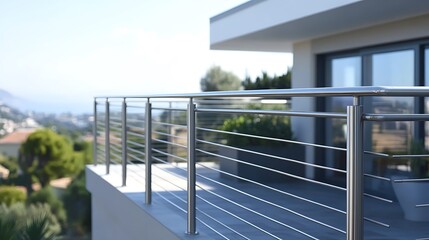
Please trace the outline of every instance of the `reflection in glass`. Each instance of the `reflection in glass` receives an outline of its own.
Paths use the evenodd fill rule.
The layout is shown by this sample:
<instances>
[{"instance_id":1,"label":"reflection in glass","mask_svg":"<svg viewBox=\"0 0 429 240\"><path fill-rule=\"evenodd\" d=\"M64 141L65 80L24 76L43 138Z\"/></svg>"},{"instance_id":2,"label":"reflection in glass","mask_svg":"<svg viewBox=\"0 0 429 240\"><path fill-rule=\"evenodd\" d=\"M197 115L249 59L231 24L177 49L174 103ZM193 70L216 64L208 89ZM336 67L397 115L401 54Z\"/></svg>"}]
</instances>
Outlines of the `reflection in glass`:
<instances>
[{"instance_id":1,"label":"reflection in glass","mask_svg":"<svg viewBox=\"0 0 429 240\"><path fill-rule=\"evenodd\" d=\"M361 57L348 57L342 58L333 59L331 67L332 77L332 87L351 87L360 86L362 81L361 72ZM333 139L333 145L340 147L344 147L346 139L346 120L342 119L332 119ZM346 112L346 108L348 105L352 105L352 98L348 97L332 97L331 100L331 111L336 112Z\"/></svg>"},{"instance_id":2,"label":"reflection in glass","mask_svg":"<svg viewBox=\"0 0 429 240\"><path fill-rule=\"evenodd\" d=\"M415 73L414 71L414 50L403 50L405 51L389 52L390 53L374 54L372 57L372 86L414 86ZM373 150L377 152L393 152L400 153L406 151L412 139L414 123L410 122L377 122L372 124L372 142ZM372 113L414 113L414 98L410 97L399 97L395 98L389 97L373 97L371 104Z\"/></svg>"},{"instance_id":3,"label":"reflection in glass","mask_svg":"<svg viewBox=\"0 0 429 240\"><path fill-rule=\"evenodd\" d=\"M354 57L350 57L333 59L331 63L331 75L332 87L351 87L360 86L362 81L361 71L362 73L361 59L360 55ZM346 119L335 119L327 120L328 128L327 140L329 145L340 147L346 147ZM329 166L341 169L346 169L345 152L327 150L328 159L326 164ZM330 100L330 111L337 112L341 112L345 113L348 105L352 105L352 97L333 97L328 100ZM326 173L332 176L332 172Z\"/></svg>"}]
</instances>

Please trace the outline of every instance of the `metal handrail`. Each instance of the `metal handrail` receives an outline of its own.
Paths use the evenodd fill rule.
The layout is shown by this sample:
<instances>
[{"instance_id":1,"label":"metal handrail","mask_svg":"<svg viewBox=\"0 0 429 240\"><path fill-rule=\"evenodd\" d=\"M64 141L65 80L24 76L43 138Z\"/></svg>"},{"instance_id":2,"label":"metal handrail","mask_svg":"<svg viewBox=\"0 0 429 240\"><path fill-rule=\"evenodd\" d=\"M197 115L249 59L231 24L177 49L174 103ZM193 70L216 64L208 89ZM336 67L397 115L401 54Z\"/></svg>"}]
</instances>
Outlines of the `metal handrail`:
<instances>
[{"instance_id":1,"label":"metal handrail","mask_svg":"<svg viewBox=\"0 0 429 240\"><path fill-rule=\"evenodd\" d=\"M331 87L309 88L280 89L260 90L232 91L219 91L195 93L171 94L136 95L134 96L96 96L95 99L101 98L105 98L109 99L114 98L174 98L211 98L224 97L228 98L243 97L265 97L269 96L288 97L323 97L346 96L409 96L428 96L429 87L396 87L384 86L376 87L370 86L364 87Z\"/></svg>"},{"instance_id":2,"label":"metal handrail","mask_svg":"<svg viewBox=\"0 0 429 240\"><path fill-rule=\"evenodd\" d=\"M143 162L145 166L145 180L146 204L152 204L152 184L160 185L152 180L152 175L163 178L152 173L152 160L176 167L168 161L152 155L155 153L187 163L187 168L178 168L184 170L187 176L179 176L186 179L187 188L182 190L187 192L186 201L177 195L165 190L187 205L187 210L183 209L170 200L164 199L187 213L187 234L197 234L196 220L223 238L229 238L195 215L197 211L218 224L222 225L220 221L197 207L197 199L240 220L271 237L281 239L278 235L273 234L195 193L197 188L250 212L310 238L317 239L316 237L281 221L232 200L198 184L196 177L212 182L258 201L268 204L346 235L347 239L363 239L363 220L386 227L391 225L363 216L363 196L390 203L394 201L376 195L365 193L363 189L363 177L392 182L429 181L429 179L392 179L363 172L363 154L391 158L411 158L428 157L428 154L422 155L405 154L401 155L369 151L363 150L363 123L378 121L429 121L429 114L379 114L362 112L362 98L368 96L405 97L429 97L429 87L369 87L319 88L237 91L209 92L185 94L170 94L127 96L98 96L94 98L94 164L100 163L100 156L105 155L106 171L108 175L111 160L122 160L122 175L123 185L126 185L127 173L127 164L135 164L129 158ZM197 153L214 158L227 160L280 174L300 180L318 184L335 190L346 191L347 199L347 209L343 210L319 202L214 168L208 168L216 172L234 177L256 185L323 208L347 215L347 222L345 230L308 216L299 212L215 180L196 172L196 166L206 166L197 162ZM312 118L347 119L347 147L343 148L316 143L305 142L294 139L285 139L238 132L231 132L197 125L197 114L246 114L275 115ZM200 138L198 133L224 134L294 144L304 146L346 152L348 168L345 170L290 158L226 145L212 140L208 141ZM237 107L218 106L210 105L210 100L225 103L230 99L276 97L282 98L301 97L336 97L339 96L353 98L353 104L347 107L347 113L307 111L242 109ZM346 174L348 183L346 188L300 176L253 163L247 162L243 159L228 157L196 146L202 144L206 147L224 147L304 166ZM168 112L183 111L187 113L187 121L185 125L174 123L171 118L166 121L152 119L152 111L160 110ZM127 108L144 108L144 120L128 118ZM187 151L187 158L182 157L173 152L172 146L180 147ZM186 139L171 132L176 127L187 131ZM152 103L161 101L170 102L170 107L152 107ZM181 106L188 101L188 109L172 107L173 100L179 100ZM128 135L144 139L144 144L127 139ZM166 150L152 147L154 142L166 144ZM238 231L225 225L223 226L243 238L247 238ZM143 127L134 127L126 121L144 123ZM127 105L128 99L130 103L143 102L145 106ZM168 140L158 139L151 134L157 134L168 138ZM115 111L111 110L111 102L119 103L121 101L123 105L114 105ZM420 203L415 207L428 207L429 203ZM100 150L97 146L100 139L104 141ZM133 148L132 145L144 148L144 152ZM169 129L165 133L157 129ZM142 131L133 133L132 128ZM114 135L121 132L120 142L118 136ZM118 139L118 143L109 141ZM115 108L122 106L121 111ZM171 175L178 175L172 171ZM182 138L183 144L179 143ZM137 156L130 153L142 155Z\"/></svg>"}]
</instances>

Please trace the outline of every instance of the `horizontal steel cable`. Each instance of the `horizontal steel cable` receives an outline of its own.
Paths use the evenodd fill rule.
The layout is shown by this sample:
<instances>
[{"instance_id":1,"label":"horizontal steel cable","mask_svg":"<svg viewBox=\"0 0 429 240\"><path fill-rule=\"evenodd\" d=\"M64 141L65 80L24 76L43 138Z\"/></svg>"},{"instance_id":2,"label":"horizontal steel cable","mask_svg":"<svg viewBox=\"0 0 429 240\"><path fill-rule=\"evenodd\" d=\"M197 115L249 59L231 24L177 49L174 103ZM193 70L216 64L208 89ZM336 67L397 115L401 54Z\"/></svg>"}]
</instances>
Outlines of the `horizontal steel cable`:
<instances>
[{"instance_id":1,"label":"horizontal steel cable","mask_svg":"<svg viewBox=\"0 0 429 240\"><path fill-rule=\"evenodd\" d=\"M187 137L178 136L171 134L161 132L157 131L152 131L152 132L160 135L167 136L180 139L187 139Z\"/></svg>"},{"instance_id":2,"label":"horizontal steel cable","mask_svg":"<svg viewBox=\"0 0 429 240\"><path fill-rule=\"evenodd\" d=\"M173 111L187 111L187 109L181 108L168 108L156 107L152 107L153 110L158 110Z\"/></svg>"},{"instance_id":3,"label":"horizontal steel cable","mask_svg":"<svg viewBox=\"0 0 429 240\"><path fill-rule=\"evenodd\" d=\"M263 169L273 172L279 173L279 174L287 176L305 181L321 185L337 189L344 191L346 191L346 189L345 188L326 183L310 179L287 173L274 169L262 166L244 161L236 159L221 155L217 154L211 154L214 156L220 157L226 159L237 162ZM216 145L226 146L227 145L218 144L214 144ZM212 144L211 142L206 142ZM202 140L198 140L196 141L200 141Z\"/></svg>"},{"instance_id":4,"label":"horizontal steel cable","mask_svg":"<svg viewBox=\"0 0 429 240\"><path fill-rule=\"evenodd\" d=\"M198 130L208 131L213 132L234 135L246 137L256 138L281 142L298 144L300 145L311 146L316 147L329 149L342 151L346 151L346 149L344 148L335 147L324 145L309 143L302 142L291 140L275 138L263 136L234 132L219 130L207 128L197 127Z\"/></svg>"},{"instance_id":5,"label":"horizontal steel cable","mask_svg":"<svg viewBox=\"0 0 429 240\"><path fill-rule=\"evenodd\" d=\"M141 126L137 126L130 124L128 124L127 127L128 131L134 131L139 130L141 132L145 132L145 128Z\"/></svg>"},{"instance_id":6,"label":"horizontal steel cable","mask_svg":"<svg viewBox=\"0 0 429 240\"><path fill-rule=\"evenodd\" d=\"M135 142L131 140L127 140L128 145L129 144L133 144L132 145L141 147L145 148L146 146L143 144Z\"/></svg>"},{"instance_id":7,"label":"horizontal steel cable","mask_svg":"<svg viewBox=\"0 0 429 240\"><path fill-rule=\"evenodd\" d=\"M144 134L134 133L136 132L127 131L127 135L128 134L136 137L145 138L145 135Z\"/></svg>"},{"instance_id":8,"label":"horizontal steel cable","mask_svg":"<svg viewBox=\"0 0 429 240\"><path fill-rule=\"evenodd\" d=\"M296 232L308 237L312 239L319 239L306 233L296 228L282 222L276 219L270 217L266 215L254 210L250 208L240 204L232 200L214 192L210 190L202 188L202 187L197 184L198 187L211 194L215 196L234 205L250 212L261 217L273 222L290 229Z\"/></svg>"},{"instance_id":9,"label":"horizontal steel cable","mask_svg":"<svg viewBox=\"0 0 429 240\"><path fill-rule=\"evenodd\" d=\"M134 149L130 147L127 147L127 150L131 151L135 153L140 154L144 156L145 154L145 153Z\"/></svg>"},{"instance_id":10,"label":"horizontal steel cable","mask_svg":"<svg viewBox=\"0 0 429 240\"><path fill-rule=\"evenodd\" d=\"M157 149L152 148L153 151L164 155L167 156L176 158L186 162L187 160L187 159L182 157L176 156L176 155L161 151Z\"/></svg>"},{"instance_id":11,"label":"horizontal steel cable","mask_svg":"<svg viewBox=\"0 0 429 240\"><path fill-rule=\"evenodd\" d=\"M284 161L297 163L298 164L309 166L322 169L329 170L345 174L347 170L343 170L324 166L305 162L293 159L278 156L270 154L259 152L241 148L231 146L212 142L207 141L199 139L195 140L202 143L210 144L213 145L227 148L237 150L254 154L258 155L272 158Z\"/></svg>"},{"instance_id":12,"label":"horizontal steel cable","mask_svg":"<svg viewBox=\"0 0 429 240\"><path fill-rule=\"evenodd\" d=\"M237 231L218 220L205 212L198 208L196 208L196 210L209 218L219 224L231 231L242 237L246 239L250 239L248 238ZM160 187L165 191L171 194L179 200L186 204L187 202L182 198L170 191L163 187L159 184L155 184ZM180 189L186 192L186 189L185 189L178 185L160 176L155 174L157 176L156 177L160 178L166 182L167 182ZM220 234L218 231L211 227L210 228L210 229L219 234ZM228 238L224 237L226 238L224 239L230 239ZM187 212L186 209L185 212ZM196 219L199 220L199 218Z\"/></svg>"},{"instance_id":13,"label":"horizontal steel cable","mask_svg":"<svg viewBox=\"0 0 429 240\"><path fill-rule=\"evenodd\" d=\"M161 125L170 126L175 126L175 127L187 129L187 125L182 125L169 123L157 121L153 121L151 122L157 124Z\"/></svg>"},{"instance_id":14,"label":"horizontal steel cable","mask_svg":"<svg viewBox=\"0 0 429 240\"><path fill-rule=\"evenodd\" d=\"M283 210L310 221L331 229L341 233L346 234L346 232L345 231L332 226L312 218L305 215L297 212L289 208L271 202L262 198L253 195L223 183L214 180L197 173L197 177L198 176L212 182L222 186L254 199L264 203Z\"/></svg>"},{"instance_id":15,"label":"horizontal steel cable","mask_svg":"<svg viewBox=\"0 0 429 240\"><path fill-rule=\"evenodd\" d=\"M127 156L136 161L138 161L144 163L145 163L144 159L142 158L140 158L132 154L128 153L127 152Z\"/></svg>"},{"instance_id":16,"label":"horizontal steel cable","mask_svg":"<svg viewBox=\"0 0 429 240\"><path fill-rule=\"evenodd\" d=\"M168 144L184 148L187 148L187 146L180 144L172 142L162 140L154 138L152 138L152 141L154 141Z\"/></svg>"}]
</instances>

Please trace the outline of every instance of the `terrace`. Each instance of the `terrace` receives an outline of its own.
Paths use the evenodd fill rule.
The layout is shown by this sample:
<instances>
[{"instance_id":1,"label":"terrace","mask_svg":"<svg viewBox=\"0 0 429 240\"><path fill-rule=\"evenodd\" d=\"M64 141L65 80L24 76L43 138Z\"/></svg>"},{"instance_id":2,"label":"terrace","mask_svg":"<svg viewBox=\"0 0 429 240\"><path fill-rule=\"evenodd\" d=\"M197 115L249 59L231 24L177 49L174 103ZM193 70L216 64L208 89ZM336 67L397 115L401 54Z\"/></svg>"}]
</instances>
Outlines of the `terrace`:
<instances>
[{"instance_id":1,"label":"terrace","mask_svg":"<svg viewBox=\"0 0 429 240\"><path fill-rule=\"evenodd\" d=\"M410 183L427 184L428 178L412 178L410 174L412 160L426 161L427 154L382 152L384 145L403 150L411 144L408 140L410 127L429 120L429 114L393 113L385 108L399 97L408 97L418 101L429 95L429 88L423 87L398 88L394 87L356 87L352 88L327 88L225 92L139 96L108 96L95 98L94 107L95 165L87 167L87 186L93 196L93 239L342 239L429 239L428 223L406 220L391 185ZM332 128L334 138L344 137L344 146L325 141L305 142L288 133L291 124L304 118L314 120L320 131L327 132ZM348 111L338 112L290 110L291 97L293 102L304 98L316 100L327 99L343 99ZM429 198L412 204L424 215L429 215ZM383 112L377 104L370 108L363 103L376 96L383 100ZM309 162L306 149L315 149L313 159ZM244 128L238 123L251 122ZM396 136L402 137L404 141L396 140ZM383 127L388 123L395 126Z\"/></svg>"}]
</instances>

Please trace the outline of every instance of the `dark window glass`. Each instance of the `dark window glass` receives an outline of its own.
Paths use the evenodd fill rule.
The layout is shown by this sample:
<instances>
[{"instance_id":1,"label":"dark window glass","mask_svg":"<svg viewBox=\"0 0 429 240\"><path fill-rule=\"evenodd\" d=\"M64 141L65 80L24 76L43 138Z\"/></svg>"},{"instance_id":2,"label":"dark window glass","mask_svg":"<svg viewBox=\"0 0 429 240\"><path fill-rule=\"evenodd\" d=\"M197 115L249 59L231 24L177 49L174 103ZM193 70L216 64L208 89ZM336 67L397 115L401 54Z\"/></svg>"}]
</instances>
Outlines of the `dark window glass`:
<instances>
[{"instance_id":1,"label":"dark window glass","mask_svg":"<svg viewBox=\"0 0 429 240\"><path fill-rule=\"evenodd\" d=\"M415 86L415 75L414 50L399 51L377 54L372 54L372 86ZM414 122L374 122L372 125L372 149L377 152L392 152L401 153L406 152L413 136ZM370 103L371 107L370 110L375 113L390 113L395 114L414 113L414 97L374 97Z\"/></svg>"}]
</instances>

